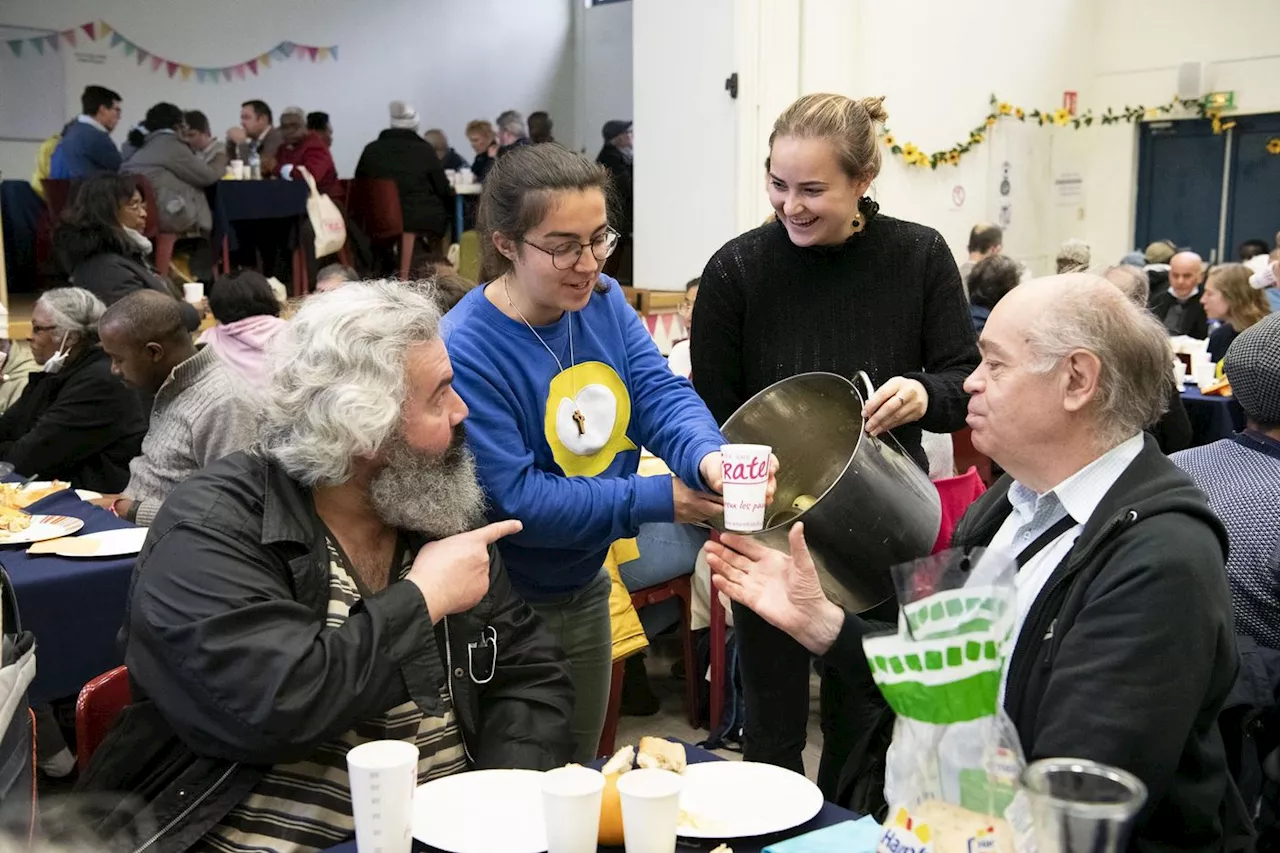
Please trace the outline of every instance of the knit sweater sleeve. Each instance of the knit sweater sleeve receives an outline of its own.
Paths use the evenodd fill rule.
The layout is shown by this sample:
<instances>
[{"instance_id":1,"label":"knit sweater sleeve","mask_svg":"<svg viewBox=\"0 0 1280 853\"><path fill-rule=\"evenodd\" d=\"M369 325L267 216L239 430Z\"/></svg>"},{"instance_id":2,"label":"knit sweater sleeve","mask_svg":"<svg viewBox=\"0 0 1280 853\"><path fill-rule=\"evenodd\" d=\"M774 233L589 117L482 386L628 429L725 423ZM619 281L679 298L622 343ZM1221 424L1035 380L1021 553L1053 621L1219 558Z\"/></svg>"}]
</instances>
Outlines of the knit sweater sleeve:
<instances>
[{"instance_id":1,"label":"knit sweater sleeve","mask_svg":"<svg viewBox=\"0 0 1280 853\"><path fill-rule=\"evenodd\" d=\"M696 304L690 342L690 354L693 384L717 422L722 425L748 398L744 385L743 344L743 287L729 266L731 257L722 250L710 259L703 273Z\"/></svg>"},{"instance_id":2,"label":"knit sweater sleeve","mask_svg":"<svg viewBox=\"0 0 1280 853\"><path fill-rule=\"evenodd\" d=\"M908 378L920 381L928 395L928 408L919 422L920 427L931 432L951 433L964 427L969 395L963 390L963 383L980 361L973 327L958 269L942 237L934 232L925 267L923 325L923 371L904 374Z\"/></svg>"}]
</instances>

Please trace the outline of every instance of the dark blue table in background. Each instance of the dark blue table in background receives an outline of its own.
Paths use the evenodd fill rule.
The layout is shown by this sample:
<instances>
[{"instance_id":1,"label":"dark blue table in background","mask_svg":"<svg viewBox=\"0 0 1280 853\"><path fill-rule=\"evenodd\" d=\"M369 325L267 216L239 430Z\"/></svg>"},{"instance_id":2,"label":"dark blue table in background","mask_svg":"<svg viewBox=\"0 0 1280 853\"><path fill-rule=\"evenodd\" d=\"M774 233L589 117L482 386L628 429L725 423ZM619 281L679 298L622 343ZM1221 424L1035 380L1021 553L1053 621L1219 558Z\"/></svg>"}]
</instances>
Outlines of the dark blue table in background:
<instances>
[{"instance_id":1,"label":"dark blue table in background","mask_svg":"<svg viewBox=\"0 0 1280 853\"><path fill-rule=\"evenodd\" d=\"M76 695L87 681L123 663L115 638L121 626L136 556L100 559L25 554L25 545L0 546L0 561L12 581L23 628L35 635L37 646L37 673L30 689L31 702L40 702ZM68 489L46 497L27 508L29 513L78 517L86 522L77 535L135 526L113 514L84 501Z\"/></svg>"},{"instance_id":2,"label":"dark blue table in background","mask_svg":"<svg viewBox=\"0 0 1280 853\"><path fill-rule=\"evenodd\" d=\"M305 182L299 181L267 180L246 181L220 180L210 190L210 201L213 212L213 244L219 252L225 236L232 251L239 247L235 229L235 221L274 219L295 219L305 216L309 190Z\"/></svg>"},{"instance_id":3,"label":"dark blue table in background","mask_svg":"<svg viewBox=\"0 0 1280 853\"><path fill-rule=\"evenodd\" d=\"M727 843L735 853L761 853L764 847L787 838L791 838L846 821L857 820L859 816L829 802L825 802L820 812L807 823L781 834L734 840L717 840L681 839L677 849L702 848L709 851L722 843ZM685 745L688 764L725 760L707 751L680 741L674 741ZM353 840L330 848L324 853L357 853L357 843ZM415 840L413 846L414 853L440 853L435 849ZM612 853L623 848L599 847L600 853ZM499 816L502 812L502 803L494 803L494 813ZM591 766L599 768L605 761L599 760Z\"/></svg>"},{"instance_id":4,"label":"dark blue table in background","mask_svg":"<svg viewBox=\"0 0 1280 853\"><path fill-rule=\"evenodd\" d=\"M1234 398L1214 395L1208 396L1201 393L1195 384L1185 386L1181 398L1192 427L1192 446L1197 447L1230 437L1245 428L1245 416L1242 408Z\"/></svg>"}]
</instances>

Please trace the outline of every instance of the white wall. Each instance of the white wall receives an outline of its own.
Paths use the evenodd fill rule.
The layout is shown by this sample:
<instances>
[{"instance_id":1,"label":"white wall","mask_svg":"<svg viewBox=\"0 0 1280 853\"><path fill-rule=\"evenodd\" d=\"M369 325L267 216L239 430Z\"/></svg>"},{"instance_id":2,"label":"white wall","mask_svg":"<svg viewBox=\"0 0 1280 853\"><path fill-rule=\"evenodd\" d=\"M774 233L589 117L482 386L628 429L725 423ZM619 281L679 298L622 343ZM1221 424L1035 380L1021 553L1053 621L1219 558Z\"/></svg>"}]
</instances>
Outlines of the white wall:
<instances>
[{"instance_id":1,"label":"white wall","mask_svg":"<svg viewBox=\"0 0 1280 853\"><path fill-rule=\"evenodd\" d=\"M577 0L575 6L575 24L578 41L576 121L577 137L561 135L557 124L557 139L594 157L603 144L602 129L605 122L616 119L629 120L633 119L633 41L632 10L635 2L619 2L590 7Z\"/></svg>"},{"instance_id":2,"label":"white wall","mask_svg":"<svg viewBox=\"0 0 1280 853\"><path fill-rule=\"evenodd\" d=\"M78 94L86 83L97 82L122 92L125 112L115 141L123 141L127 125L140 120L148 106L162 100L205 111L217 133L238 121L239 103L252 97L266 100L278 114L288 104L331 113L335 130L334 156L341 174L351 175L362 147L388 124L387 104L397 98L417 107L424 127L442 127L463 156L471 156L463 133L466 121L479 117L491 120L508 107L527 113L543 108L553 115L557 137L575 139L573 9L582 0L373 0L318 3L313 0L225 0L206 4L147 0L0 0L0 23L63 30L101 18L145 49L192 66L217 67L244 62L286 40L304 44L340 46L340 61L314 64L294 61L275 63L256 78L215 85L184 81L140 67L101 41L82 53L106 56L102 64L70 61L67 78L67 115L78 113ZM0 169L8 178L29 176L38 144L0 142Z\"/></svg>"}]
</instances>

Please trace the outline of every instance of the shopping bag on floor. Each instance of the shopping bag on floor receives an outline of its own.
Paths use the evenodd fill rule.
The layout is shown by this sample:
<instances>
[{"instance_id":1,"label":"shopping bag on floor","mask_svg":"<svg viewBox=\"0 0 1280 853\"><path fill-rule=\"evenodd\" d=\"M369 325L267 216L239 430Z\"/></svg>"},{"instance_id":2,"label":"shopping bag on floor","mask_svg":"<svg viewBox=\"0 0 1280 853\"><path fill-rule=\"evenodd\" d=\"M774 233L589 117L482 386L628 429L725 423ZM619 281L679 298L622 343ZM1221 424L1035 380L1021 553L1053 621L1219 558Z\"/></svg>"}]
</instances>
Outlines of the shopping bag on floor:
<instances>
[{"instance_id":1,"label":"shopping bag on floor","mask_svg":"<svg viewBox=\"0 0 1280 853\"><path fill-rule=\"evenodd\" d=\"M298 166L297 171L302 174L310 189L310 196L307 202L307 213L315 235L315 257L319 259L339 252L345 245L347 236L345 220L342 213L329 196L320 193L313 177L305 167Z\"/></svg>"}]
</instances>

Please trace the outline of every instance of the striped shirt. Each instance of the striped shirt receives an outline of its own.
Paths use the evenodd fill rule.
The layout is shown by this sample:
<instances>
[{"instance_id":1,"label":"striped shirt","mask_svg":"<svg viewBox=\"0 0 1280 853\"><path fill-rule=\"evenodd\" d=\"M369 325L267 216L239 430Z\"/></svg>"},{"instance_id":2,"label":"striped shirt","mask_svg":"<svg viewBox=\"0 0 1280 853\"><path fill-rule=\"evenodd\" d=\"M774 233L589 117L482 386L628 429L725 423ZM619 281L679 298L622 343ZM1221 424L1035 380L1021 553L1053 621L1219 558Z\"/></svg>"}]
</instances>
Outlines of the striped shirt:
<instances>
[{"instance_id":1,"label":"striped shirt","mask_svg":"<svg viewBox=\"0 0 1280 853\"><path fill-rule=\"evenodd\" d=\"M441 688L444 717L428 717L411 700L392 708L377 718L359 723L352 729L317 748L308 760L273 767L250 794L201 840L195 849L239 853L303 853L325 849L352 837L354 832L346 754L352 747L374 740L405 740L419 747L418 783L468 770L464 746L447 689ZM339 549L330 537L329 603L325 626L329 631L342 625L361 596L360 588ZM413 552L405 551L400 575L402 579L412 565Z\"/></svg>"}]
</instances>

